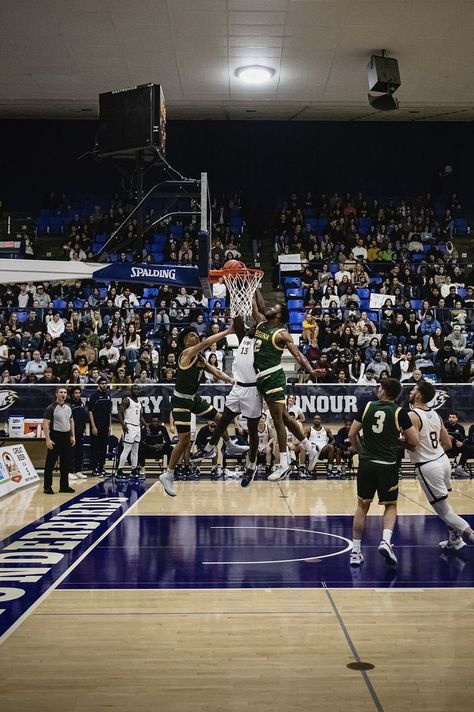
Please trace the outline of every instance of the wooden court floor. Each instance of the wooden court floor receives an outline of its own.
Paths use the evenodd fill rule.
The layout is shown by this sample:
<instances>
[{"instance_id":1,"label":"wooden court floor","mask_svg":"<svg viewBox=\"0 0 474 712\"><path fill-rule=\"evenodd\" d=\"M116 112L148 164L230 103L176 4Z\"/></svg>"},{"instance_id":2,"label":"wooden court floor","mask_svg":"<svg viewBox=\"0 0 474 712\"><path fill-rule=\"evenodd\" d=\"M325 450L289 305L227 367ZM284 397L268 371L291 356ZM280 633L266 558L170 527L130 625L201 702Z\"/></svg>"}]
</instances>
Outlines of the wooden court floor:
<instances>
[{"instance_id":1,"label":"wooden court floor","mask_svg":"<svg viewBox=\"0 0 474 712\"><path fill-rule=\"evenodd\" d=\"M432 712L474 709L474 590L470 585L446 587L384 587L330 586L187 588L94 588L90 581L85 587L53 589L0 647L2 712L92 712L96 710L190 712L276 712L320 710L337 711L426 709ZM165 496L159 484L153 484L125 515L133 523L176 521L176 517L235 517L282 517L290 527L293 517L329 517L352 514L355 500L355 482L256 482L245 491L235 482L178 482L176 499ZM45 497L40 487L5 498L0 504L0 539L5 538L67 500L66 496ZM399 510L421 542L430 510L415 480L403 480L400 487ZM455 482L451 502L460 514L474 514L474 482ZM176 569L187 562L183 548L196 545L184 535L175 542ZM464 572L474 570L474 548L464 554ZM375 666L366 673L346 667L357 660ZM143 540L145 561L161 555ZM124 538L125 545L140 547L140 539ZM92 486L87 482L76 484L76 492ZM374 505L373 516L381 511Z\"/></svg>"}]
</instances>

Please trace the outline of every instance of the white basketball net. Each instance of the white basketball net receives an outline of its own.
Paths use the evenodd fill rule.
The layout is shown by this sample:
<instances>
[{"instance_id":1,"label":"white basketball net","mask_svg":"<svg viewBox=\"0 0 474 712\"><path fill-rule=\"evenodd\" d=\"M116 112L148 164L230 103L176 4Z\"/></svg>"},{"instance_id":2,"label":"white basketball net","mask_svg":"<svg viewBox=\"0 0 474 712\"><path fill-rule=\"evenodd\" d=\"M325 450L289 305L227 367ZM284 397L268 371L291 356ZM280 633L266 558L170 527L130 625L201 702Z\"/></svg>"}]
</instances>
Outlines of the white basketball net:
<instances>
[{"instance_id":1,"label":"white basketball net","mask_svg":"<svg viewBox=\"0 0 474 712\"><path fill-rule=\"evenodd\" d=\"M248 317L252 312L252 301L254 293L259 286L263 276L263 272L255 270L255 271L247 270L249 271L233 272L225 273L223 277L230 296L230 315L232 318L238 316Z\"/></svg>"}]
</instances>

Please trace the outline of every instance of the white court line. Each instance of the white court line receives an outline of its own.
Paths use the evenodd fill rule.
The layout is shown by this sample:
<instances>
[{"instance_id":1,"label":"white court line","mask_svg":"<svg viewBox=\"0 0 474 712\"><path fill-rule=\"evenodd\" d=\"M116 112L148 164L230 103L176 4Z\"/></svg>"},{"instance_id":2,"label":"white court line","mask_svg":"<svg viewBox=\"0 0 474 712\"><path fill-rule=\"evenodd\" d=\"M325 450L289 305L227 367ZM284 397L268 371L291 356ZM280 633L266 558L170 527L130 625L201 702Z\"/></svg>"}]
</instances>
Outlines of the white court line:
<instances>
[{"instance_id":1,"label":"white court line","mask_svg":"<svg viewBox=\"0 0 474 712\"><path fill-rule=\"evenodd\" d=\"M202 565L248 565L297 562L304 561L320 560L340 555L352 550L353 542L347 538L342 536L320 531L296 528L257 526L215 526L210 529L236 529L269 530L292 531L316 534L327 536L339 539L347 543L346 548L340 551L334 553L323 555L308 556L300 558L280 560L265 560L243 561L203 561Z\"/></svg>"},{"instance_id":2,"label":"white court line","mask_svg":"<svg viewBox=\"0 0 474 712\"><path fill-rule=\"evenodd\" d=\"M119 517L96 541L91 544L87 550L74 561L68 569L55 581L51 585L14 623L0 638L0 646L19 626L38 606L56 588L98 544L125 518L129 511L137 505L141 498L135 501L130 508ZM82 495L97 485L97 483L80 493ZM159 483L157 482L151 486L149 491Z\"/></svg>"}]
</instances>

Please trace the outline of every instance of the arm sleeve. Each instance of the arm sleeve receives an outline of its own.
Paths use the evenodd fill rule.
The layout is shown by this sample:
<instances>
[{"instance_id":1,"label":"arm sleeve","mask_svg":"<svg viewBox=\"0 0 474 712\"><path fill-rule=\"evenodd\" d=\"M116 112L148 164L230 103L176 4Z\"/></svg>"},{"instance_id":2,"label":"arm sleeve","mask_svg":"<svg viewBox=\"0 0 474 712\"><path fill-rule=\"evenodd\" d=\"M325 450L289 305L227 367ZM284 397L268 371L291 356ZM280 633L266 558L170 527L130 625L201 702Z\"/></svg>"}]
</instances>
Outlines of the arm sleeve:
<instances>
[{"instance_id":1,"label":"arm sleeve","mask_svg":"<svg viewBox=\"0 0 474 712\"><path fill-rule=\"evenodd\" d=\"M406 430L413 426L407 410L403 408L401 408L398 415L398 421L399 425L402 430Z\"/></svg>"},{"instance_id":2,"label":"arm sleeve","mask_svg":"<svg viewBox=\"0 0 474 712\"><path fill-rule=\"evenodd\" d=\"M55 406L55 404L50 404L45 410L43 416L43 418L48 420L53 421L54 412Z\"/></svg>"}]
</instances>

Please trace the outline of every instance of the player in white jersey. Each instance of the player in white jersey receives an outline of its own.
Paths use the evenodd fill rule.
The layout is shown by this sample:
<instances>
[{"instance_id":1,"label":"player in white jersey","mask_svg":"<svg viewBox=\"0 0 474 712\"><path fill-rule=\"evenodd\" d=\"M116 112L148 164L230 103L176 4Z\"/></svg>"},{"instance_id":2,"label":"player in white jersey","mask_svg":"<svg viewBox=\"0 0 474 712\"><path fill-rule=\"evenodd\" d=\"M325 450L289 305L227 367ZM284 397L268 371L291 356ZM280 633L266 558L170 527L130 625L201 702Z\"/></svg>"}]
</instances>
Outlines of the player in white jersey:
<instances>
[{"instance_id":1,"label":"player in white jersey","mask_svg":"<svg viewBox=\"0 0 474 712\"><path fill-rule=\"evenodd\" d=\"M329 430L323 427L320 415L315 414L313 418L313 424L310 428L308 435L308 440L317 447L318 459L323 458L328 459L326 479L341 479L340 471L341 459L341 455L339 450L334 447L334 438ZM333 472L334 461L336 458L336 473ZM314 464L314 471L316 468L316 461Z\"/></svg>"},{"instance_id":2,"label":"player in white jersey","mask_svg":"<svg viewBox=\"0 0 474 712\"><path fill-rule=\"evenodd\" d=\"M139 445L141 438L141 426L148 430L148 426L143 417L141 404L138 398L138 386L135 384L131 386L130 395L124 398L118 409L118 416L123 432L123 448L120 458L116 475L117 479L126 479L123 469L126 466L129 454L132 468L131 477L137 479L141 477L139 473L138 460Z\"/></svg>"},{"instance_id":3,"label":"player in white jersey","mask_svg":"<svg viewBox=\"0 0 474 712\"><path fill-rule=\"evenodd\" d=\"M412 409L409 413L410 420L415 428L419 433L419 442L414 450L409 450L410 459L414 465L417 478L431 505L440 518L445 522L448 528L448 539L440 542L440 547L446 550L457 551L466 545L464 538L474 544L474 533L468 522L455 513L448 501L448 494L451 490L451 468L449 459L445 453L452 447L451 439L440 417L436 411L430 409L427 404L434 399L436 391L432 384L421 379L410 392L410 402Z\"/></svg>"},{"instance_id":4,"label":"player in white jersey","mask_svg":"<svg viewBox=\"0 0 474 712\"><path fill-rule=\"evenodd\" d=\"M249 439L249 459L248 466L241 480L242 487L248 486L253 480L257 471L258 434L257 427L262 411L262 398L258 392L256 385L256 373L253 365L255 340L253 330L246 333L242 318L237 316L234 320L234 328L239 340L239 345L235 352L232 367L232 374L235 382L232 389L226 398L224 411L212 437L206 446L191 456L191 461L199 461L203 459L212 459L216 453L216 446L223 433L240 413L247 420Z\"/></svg>"}]
</instances>

